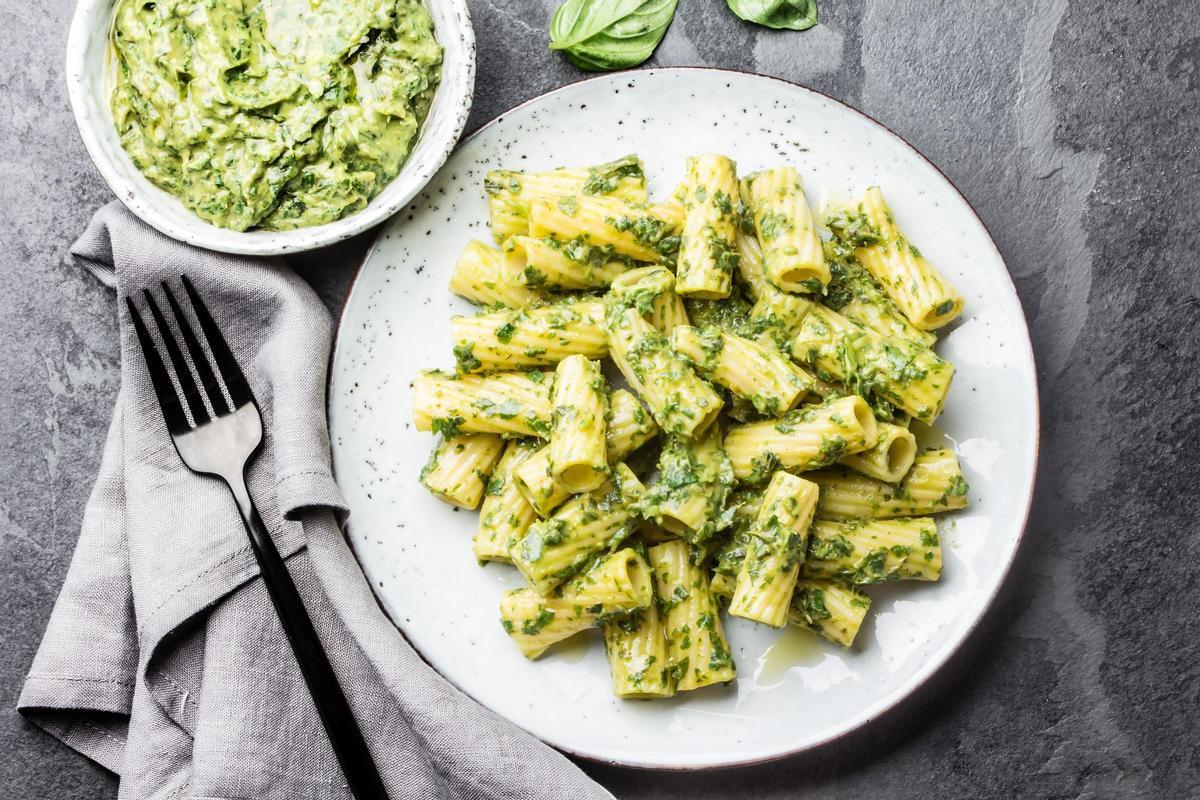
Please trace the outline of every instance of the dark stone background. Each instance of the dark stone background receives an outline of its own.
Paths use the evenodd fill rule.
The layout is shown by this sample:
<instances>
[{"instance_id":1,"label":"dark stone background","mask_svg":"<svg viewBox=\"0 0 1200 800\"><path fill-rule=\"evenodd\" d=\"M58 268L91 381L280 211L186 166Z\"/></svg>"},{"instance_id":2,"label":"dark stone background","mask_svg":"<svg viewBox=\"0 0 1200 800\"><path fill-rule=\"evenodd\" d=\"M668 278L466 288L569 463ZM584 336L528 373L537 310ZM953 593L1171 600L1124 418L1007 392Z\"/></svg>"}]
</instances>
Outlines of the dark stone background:
<instances>
[{"instance_id":1,"label":"dark stone background","mask_svg":"<svg viewBox=\"0 0 1200 800\"><path fill-rule=\"evenodd\" d=\"M809 797L814 798L1200 798L1200 626L1195 589L1200 550L1199 414L1200 280L1200 27L1193 2L1000 2L996 0L820 0L822 25L803 34L769 32L739 22L716 0L686 0L651 65L710 64L782 76L826 92L882 120L938 163L978 209L1008 261L1032 328L1041 380L1044 421L1040 482L1028 537L1001 597L963 651L921 692L869 728L809 755L751 769L678 776L587 766L621 798ZM61 78L70 3L31 4L0 0L0 466L4 489L0 504L0 785L11 799L115 797L115 780L22 720L12 709L68 563L118 384L114 299L64 255L91 212L111 197L79 142ZM554 0L471 0L480 51L472 128L518 102L582 76L546 49L546 28ZM370 237L297 261L335 310Z\"/></svg>"}]
</instances>

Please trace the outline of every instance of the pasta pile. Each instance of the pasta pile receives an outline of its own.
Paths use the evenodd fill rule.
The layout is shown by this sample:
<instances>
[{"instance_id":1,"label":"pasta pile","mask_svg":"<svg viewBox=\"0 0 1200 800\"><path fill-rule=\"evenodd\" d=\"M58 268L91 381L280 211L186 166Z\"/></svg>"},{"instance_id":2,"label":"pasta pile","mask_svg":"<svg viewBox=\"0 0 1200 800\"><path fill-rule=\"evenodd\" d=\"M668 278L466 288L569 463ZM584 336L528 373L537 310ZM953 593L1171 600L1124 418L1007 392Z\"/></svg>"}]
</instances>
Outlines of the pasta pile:
<instances>
[{"instance_id":1,"label":"pasta pile","mask_svg":"<svg viewBox=\"0 0 1200 800\"><path fill-rule=\"evenodd\" d=\"M528 583L500 600L501 624L524 655L533 659L556 643L593 626L602 630L616 695L629 698L664 697L736 677L720 611L774 627L797 626L849 648L871 604L862 586L892 580L937 581L943 557L933 514L965 507L967 486L952 450L919 450L909 422L933 423L943 406L955 368L933 351L934 332L961 313L963 300L900 231L878 187L825 219L823 237L795 168L783 166L739 177L730 158L706 154L687 159L685 179L667 202L650 203L641 161L634 155L594 167L536 172L492 171L485 181L496 248L474 241L466 246L451 275L450 290L483 308L475 315L452 318L454 372L424 371L412 383L415 425L441 436L420 480L436 496L463 509L481 508L473 549L477 559L515 565Z\"/></svg>"}]
</instances>

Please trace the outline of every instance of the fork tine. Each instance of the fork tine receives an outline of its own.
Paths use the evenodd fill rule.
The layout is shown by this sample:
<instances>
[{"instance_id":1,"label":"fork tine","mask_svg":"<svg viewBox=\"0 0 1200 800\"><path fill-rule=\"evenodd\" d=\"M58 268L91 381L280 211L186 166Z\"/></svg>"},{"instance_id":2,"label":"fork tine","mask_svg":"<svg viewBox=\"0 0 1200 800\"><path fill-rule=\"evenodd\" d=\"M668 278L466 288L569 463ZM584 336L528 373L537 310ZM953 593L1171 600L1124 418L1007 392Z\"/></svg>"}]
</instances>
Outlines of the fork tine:
<instances>
[{"instance_id":1,"label":"fork tine","mask_svg":"<svg viewBox=\"0 0 1200 800\"><path fill-rule=\"evenodd\" d=\"M194 364L201 382L211 403L216 417L234 411L229 405L207 357L187 317L183 312L166 281L162 281L161 286L170 307L176 319L180 332Z\"/></svg>"},{"instance_id":2,"label":"fork tine","mask_svg":"<svg viewBox=\"0 0 1200 800\"><path fill-rule=\"evenodd\" d=\"M159 329L160 336L174 369L177 379L196 425L209 421L210 417L194 378L173 334L152 295L148 289L144 289L143 294L152 315Z\"/></svg>"},{"instance_id":3,"label":"fork tine","mask_svg":"<svg viewBox=\"0 0 1200 800\"><path fill-rule=\"evenodd\" d=\"M224 337L191 282L186 275L181 275L181 281L192 305L201 328L206 338L219 370L235 406L240 407L253 401L253 396L242 371L228 346Z\"/></svg>"},{"instance_id":4,"label":"fork tine","mask_svg":"<svg viewBox=\"0 0 1200 800\"><path fill-rule=\"evenodd\" d=\"M175 436L190 429L190 425L180 405L178 396L163 363L143 321L131 298L125 297L133 325L169 432Z\"/></svg>"}]
</instances>

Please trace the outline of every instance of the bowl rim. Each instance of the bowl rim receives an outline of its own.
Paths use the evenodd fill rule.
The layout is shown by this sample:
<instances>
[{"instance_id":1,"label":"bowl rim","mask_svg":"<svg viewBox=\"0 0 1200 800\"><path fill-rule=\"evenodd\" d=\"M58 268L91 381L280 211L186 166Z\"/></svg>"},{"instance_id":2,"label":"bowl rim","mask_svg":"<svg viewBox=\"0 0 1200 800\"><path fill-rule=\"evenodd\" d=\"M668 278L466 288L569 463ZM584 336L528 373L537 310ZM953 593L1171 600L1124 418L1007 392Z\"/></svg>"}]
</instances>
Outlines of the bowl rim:
<instances>
[{"instance_id":1,"label":"bowl rim","mask_svg":"<svg viewBox=\"0 0 1200 800\"><path fill-rule=\"evenodd\" d=\"M104 15L103 35L107 38L112 9L117 0L79 0L72 17L66 47L65 78L68 98L80 137L95 167L112 192L130 212L165 235L188 244L220 252L256 256L278 256L322 248L344 240L387 221L406 206L440 170L461 139L473 103L476 72L476 42L467 0L420 0L430 11L435 3L446 10L448 16L457 26L452 35L461 39L463 57L452 71L443 60L441 77L433 99L436 103L440 92L450 92L447 116L454 116L443 132L446 140L436 143L416 160L411 153L399 172L365 207L345 217L324 224L287 231L236 231L212 225L181 204L195 226L173 220L158 211L163 201L180 202L176 197L150 183L153 195L122 175L102 143L105 134L100 127L105 124L114 130L109 114L102 121L91 117L87 107L91 95L82 79L87 70L88 43L97 35L96 15ZM414 151L426 135L431 105L414 144ZM411 185L387 197L388 190L403 180ZM133 171L138 171L118 142L116 147ZM435 35L444 48L447 38L435 23Z\"/></svg>"},{"instance_id":2,"label":"bowl rim","mask_svg":"<svg viewBox=\"0 0 1200 800\"><path fill-rule=\"evenodd\" d=\"M814 741L765 755L730 759L704 764L667 764L603 758L535 737L557 750L575 758L592 763L651 772L688 773L749 767L782 760L825 747L857 732L909 701L937 675L943 672L947 665L977 633L984 619L991 611L1010 574L1025 541L1037 488L1041 445L1041 402L1036 359L1026 315L1006 260L995 242L995 238L976 208L957 185L937 164L905 137L859 108L824 92L785 78L735 68L703 66L669 66L629 70L633 74L683 71L741 75L778 82L790 88L815 94L845 108L903 144L934 170L959 197L981 228L996 256L1005 267L1005 275L1019 311L1025 353L1032 370L1033 390L1029 400L1031 406L1033 435L1028 457L1028 483L1023 508L1015 509L1014 517L1019 520L1014 541L991 590L984 599L978 614L965 628L958 640L932 655L912 676L907 690L871 706ZM347 312L364 268L383 240L386 229L381 227L356 267L338 311L327 368L326 395L326 416L329 423L335 361ZM480 125L460 142L461 146L514 112L585 83L610 79L614 73L606 73L569 82L515 104ZM389 613L372 586L377 605L413 650L421 655ZM347 530L342 532L357 561L361 559ZM336 464L330 464L336 481ZM456 689L473 698L469 693L455 685Z\"/></svg>"}]
</instances>

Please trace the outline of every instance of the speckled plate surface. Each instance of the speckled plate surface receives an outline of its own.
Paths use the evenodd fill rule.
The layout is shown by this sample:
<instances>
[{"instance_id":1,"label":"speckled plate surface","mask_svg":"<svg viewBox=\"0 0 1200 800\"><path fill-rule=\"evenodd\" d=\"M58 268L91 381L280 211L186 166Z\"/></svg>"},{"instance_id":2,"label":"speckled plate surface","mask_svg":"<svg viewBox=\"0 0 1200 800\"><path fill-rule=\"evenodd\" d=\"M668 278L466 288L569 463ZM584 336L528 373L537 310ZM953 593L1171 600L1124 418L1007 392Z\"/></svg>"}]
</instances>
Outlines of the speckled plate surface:
<instances>
[{"instance_id":1,"label":"speckled plate surface","mask_svg":"<svg viewBox=\"0 0 1200 800\"><path fill-rule=\"evenodd\" d=\"M478 701L560 749L589 758L646 768L697 769L761 761L811 748L865 724L911 692L954 652L990 604L1015 554L1031 499L1037 452L1038 410L1034 364L1023 314L1001 256L970 206L939 171L906 143L866 116L819 94L776 79L708 69L661 69L596 78L544 95L505 114L464 143L420 196L384 229L364 263L344 311L332 368L330 414L336 475L353 509L348 534L370 582L397 625L435 668ZM468 238L490 239L481 184L485 171L500 166L531 169L603 161L634 151L644 159L653 197L665 197L679 180L685 156L706 150L729 154L744 172L786 161L798 166L814 204L844 198L876 183L884 188L904 230L958 287L967 301L966 312L938 347L960 369L935 438L954 446L969 480L971 508L942 521L945 573L940 583L872 588L873 607L853 649L844 651L800 630L777 631L732 618L726 625L740 675L737 682L651 703L614 699L599 636L580 637L534 663L524 660L497 622L498 597L522 581L510 566L474 564L470 542L477 514L454 511L425 492L416 478L435 439L412 428L409 383L418 369L453 366L448 317L470 308L445 290L454 259Z\"/></svg>"}]
</instances>

